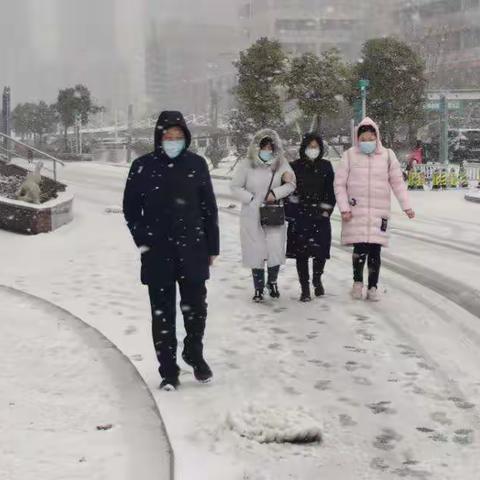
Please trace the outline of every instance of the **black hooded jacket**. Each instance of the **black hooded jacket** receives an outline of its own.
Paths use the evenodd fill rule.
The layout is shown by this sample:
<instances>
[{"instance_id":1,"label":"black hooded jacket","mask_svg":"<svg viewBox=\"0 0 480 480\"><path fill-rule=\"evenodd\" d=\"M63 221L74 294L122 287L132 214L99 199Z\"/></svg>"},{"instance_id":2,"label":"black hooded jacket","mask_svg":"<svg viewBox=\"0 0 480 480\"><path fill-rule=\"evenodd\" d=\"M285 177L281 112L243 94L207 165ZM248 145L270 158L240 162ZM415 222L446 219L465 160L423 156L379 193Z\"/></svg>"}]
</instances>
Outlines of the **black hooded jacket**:
<instances>
[{"instance_id":1,"label":"black hooded jacket","mask_svg":"<svg viewBox=\"0 0 480 480\"><path fill-rule=\"evenodd\" d=\"M209 278L209 256L219 255L219 234L217 205L207 164L203 158L188 151L191 141L191 134L181 112L161 112L155 131L155 151L139 158L133 162L126 184L123 202L124 215L129 229L137 246L142 248L142 264L141 279L144 284L153 285L165 285L175 281L202 282ZM171 159L164 152L162 146L162 138L164 131L172 127L179 127L185 132L186 148L177 158Z\"/></svg>"},{"instance_id":2,"label":"black hooded jacket","mask_svg":"<svg viewBox=\"0 0 480 480\"><path fill-rule=\"evenodd\" d=\"M302 256L330 258L331 230L329 218L333 211L336 203L334 191L334 171L331 163L323 158L324 146L322 138L315 134L306 134L303 139L300 150L300 158L292 163L291 166L296 176L297 184L297 190L290 199L287 208L287 215L289 219L289 225L287 251L287 256L291 258ZM308 146L315 139L320 146L320 153L317 159L311 160L306 156L305 152Z\"/></svg>"},{"instance_id":3,"label":"black hooded jacket","mask_svg":"<svg viewBox=\"0 0 480 480\"><path fill-rule=\"evenodd\" d=\"M303 138L300 150L300 158L291 164L297 179L297 190L295 194L299 199L299 204L305 207L314 206L321 206L322 211L326 211L331 215L336 203L333 184L334 176L334 172L331 163L327 160L323 159L324 151L324 146L322 138L318 135L314 134L306 134ZM318 158L313 161L307 157L305 152L308 146L315 139L320 146L320 154Z\"/></svg>"}]
</instances>

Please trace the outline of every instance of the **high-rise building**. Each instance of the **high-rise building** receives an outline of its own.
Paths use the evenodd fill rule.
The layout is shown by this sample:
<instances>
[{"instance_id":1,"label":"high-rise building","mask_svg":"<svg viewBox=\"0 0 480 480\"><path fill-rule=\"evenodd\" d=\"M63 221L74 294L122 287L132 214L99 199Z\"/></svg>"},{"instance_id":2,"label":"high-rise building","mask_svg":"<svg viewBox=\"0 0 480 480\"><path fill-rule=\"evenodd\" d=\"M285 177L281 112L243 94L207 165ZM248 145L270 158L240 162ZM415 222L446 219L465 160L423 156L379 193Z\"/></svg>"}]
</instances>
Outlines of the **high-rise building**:
<instances>
[{"instance_id":1,"label":"high-rise building","mask_svg":"<svg viewBox=\"0 0 480 480\"><path fill-rule=\"evenodd\" d=\"M150 1L148 8L150 25L148 27L145 62L146 91L149 105L149 109L152 113L164 109L181 109L184 113L208 116L213 104L217 102L220 115L229 109L231 96L230 92L235 80L235 71L233 63L237 58L242 45L242 40L231 2L220 0L210 0L193 4L186 0L177 1L171 9L159 8L158 3Z\"/></svg>"},{"instance_id":2,"label":"high-rise building","mask_svg":"<svg viewBox=\"0 0 480 480\"><path fill-rule=\"evenodd\" d=\"M403 37L419 49L426 60L431 86L439 88L459 88L478 87L480 80L480 0L409 0L398 5L396 12L396 23L399 27Z\"/></svg>"},{"instance_id":3,"label":"high-rise building","mask_svg":"<svg viewBox=\"0 0 480 480\"><path fill-rule=\"evenodd\" d=\"M33 41L30 28L32 21L31 11L29 7L30 1L25 1L11 2L8 0L0 0L0 90L3 90L3 86L8 85L12 87L12 102L16 102L18 98L25 98L28 93L28 90L31 79L28 73L31 69L32 63L36 63L33 48Z\"/></svg>"},{"instance_id":4,"label":"high-rise building","mask_svg":"<svg viewBox=\"0 0 480 480\"><path fill-rule=\"evenodd\" d=\"M241 7L240 12L244 32L251 44L261 37L267 37L279 40L289 54L297 55L309 52L319 54L323 51L336 47L349 61L357 58L363 42L370 36L376 36L377 28L381 28L380 23L372 22L367 23L375 9L376 0L366 0L360 3L355 0L340 0L333 2L329 0L246 0Z\"/></svg>"}]
</instances>

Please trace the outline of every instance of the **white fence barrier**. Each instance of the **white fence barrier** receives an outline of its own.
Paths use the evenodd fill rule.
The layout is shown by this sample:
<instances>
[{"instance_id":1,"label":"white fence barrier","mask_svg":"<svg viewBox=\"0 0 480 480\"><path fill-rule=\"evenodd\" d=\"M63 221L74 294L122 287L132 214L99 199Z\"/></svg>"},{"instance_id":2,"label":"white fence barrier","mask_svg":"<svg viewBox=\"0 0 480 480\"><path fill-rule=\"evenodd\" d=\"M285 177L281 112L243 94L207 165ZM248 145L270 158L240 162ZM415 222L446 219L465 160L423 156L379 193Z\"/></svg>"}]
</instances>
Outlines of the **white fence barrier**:
<instances>
[{"instance_id":1,"label":"white fence barrier","mask_svg":"<svg viewBox=\"0 0 480 480\"><path fill-rule=\"evenodd\" d=\"M467 178L472 181L480 181L480 163L471 163L465 162L464 164L466 172Z\"/></svg>"}]
</instances>

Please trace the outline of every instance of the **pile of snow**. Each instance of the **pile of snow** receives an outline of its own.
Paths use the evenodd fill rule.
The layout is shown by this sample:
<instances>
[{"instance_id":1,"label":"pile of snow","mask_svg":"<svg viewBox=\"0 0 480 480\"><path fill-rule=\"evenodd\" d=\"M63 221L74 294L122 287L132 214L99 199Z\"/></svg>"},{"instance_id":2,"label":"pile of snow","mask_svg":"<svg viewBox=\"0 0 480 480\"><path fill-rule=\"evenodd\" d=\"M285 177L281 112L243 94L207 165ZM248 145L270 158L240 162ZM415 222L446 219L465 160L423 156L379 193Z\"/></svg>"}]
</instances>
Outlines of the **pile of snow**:
<instances>
[{"instance_id":1,"label":"pile of snow","mask_svg":"<svg viewBox=\"0 0 480 480\"><path fill-rule=\"evenodd\" d=\"M304 443L321 442L322 439L321 428L318 421L313 414L302 407L293 408L269 406L264 406L257 404L249 404L242 409L236 412L230 412L227 417L227 423L228 427L244 438L255 441L259 443Z\"/></svg>"},{"instance_id":2,"label":"pile of snow","mask_svg":"<svg viewBox=\"0 0 480 480\"><path fill-rule=\"evenodd\" d=\"M480 203L480 189L476 190L472 190L465 194L465 200L473 202Z\"/></svg>"}]
</instances>

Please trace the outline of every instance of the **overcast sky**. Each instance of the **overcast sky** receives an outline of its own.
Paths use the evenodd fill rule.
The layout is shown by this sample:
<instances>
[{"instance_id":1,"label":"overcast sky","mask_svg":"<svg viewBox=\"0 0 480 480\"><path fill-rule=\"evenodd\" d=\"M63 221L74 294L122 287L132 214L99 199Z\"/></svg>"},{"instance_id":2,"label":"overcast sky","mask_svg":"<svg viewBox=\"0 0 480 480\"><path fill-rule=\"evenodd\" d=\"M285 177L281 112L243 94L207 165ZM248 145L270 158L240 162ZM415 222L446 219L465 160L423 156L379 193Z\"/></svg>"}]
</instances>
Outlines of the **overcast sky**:
<instances>
[{"instance_id":1,"label":"overcast sky","mask_svg":"<svg viewBox=\"0 0 480 480\"><path fill-rule=\"evenodd\" d=\"M8 84L12 87L14 102L44 99L52 102L59 87L67 86L64 82L82 81L94 87L105 87L104 77L109 68L113 68L113 57L118 56L127 62L128 74L135 77L132 81L142 83L140 59L143 53L146 26L155 18L158 22L173 22L177 21L232 25L235 21L237 0L0 0L0 88ZM105 68L91 68L99 63L99 57L105 58Z\"/></svg>"}]
</instances>

